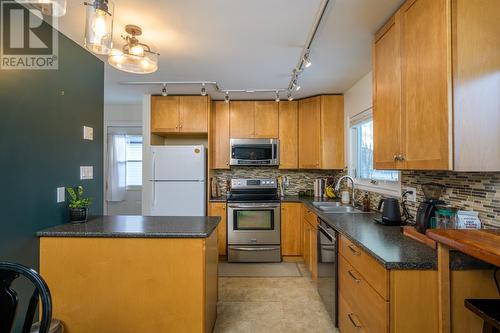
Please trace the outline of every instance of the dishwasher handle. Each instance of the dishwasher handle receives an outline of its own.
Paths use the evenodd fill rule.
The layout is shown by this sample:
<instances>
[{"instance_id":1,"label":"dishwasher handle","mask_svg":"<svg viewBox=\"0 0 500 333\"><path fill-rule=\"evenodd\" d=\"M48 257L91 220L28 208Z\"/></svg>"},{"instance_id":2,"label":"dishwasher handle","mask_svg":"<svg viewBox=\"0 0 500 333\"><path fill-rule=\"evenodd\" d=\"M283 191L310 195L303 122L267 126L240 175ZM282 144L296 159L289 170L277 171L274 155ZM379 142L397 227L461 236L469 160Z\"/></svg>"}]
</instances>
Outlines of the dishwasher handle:
<instances>
[{"instance_id":1,"label":"dishwasher handle","mask_svg":"<svg viewBox=\"0 0 500 333\"><path fill-rule=\"evenodd\" d=\"M332 242L334 242L335 238L335 236L331 235L320 223L318 226L319 229L325 237L326 237Z\"/></svg>"}]
</instances>

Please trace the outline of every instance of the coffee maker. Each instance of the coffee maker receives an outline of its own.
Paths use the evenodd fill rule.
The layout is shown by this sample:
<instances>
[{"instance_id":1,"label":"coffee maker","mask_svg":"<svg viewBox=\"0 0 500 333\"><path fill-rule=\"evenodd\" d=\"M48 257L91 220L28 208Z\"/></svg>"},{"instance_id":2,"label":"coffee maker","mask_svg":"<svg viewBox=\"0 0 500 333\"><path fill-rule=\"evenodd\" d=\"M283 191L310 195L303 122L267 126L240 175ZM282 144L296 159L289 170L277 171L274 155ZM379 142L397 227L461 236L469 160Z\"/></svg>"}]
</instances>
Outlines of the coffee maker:
<instances>
[{"instance_id":1,"label":"coffee maker","mask_svg":"<svg viewBox=\"0 0 500 333\"><path fill-rule=\"evenodd\" d=\"M439 199L445 186L435 183L427 183L422 185L422 189L424 193L425 200L419 206L417 211L416 220L416 228L418 232L425 234L426 229L431 226L431 219L434 215L436 210L436 206L439 205L445 204L445 202Z\"/></svg>"}]
</instances>

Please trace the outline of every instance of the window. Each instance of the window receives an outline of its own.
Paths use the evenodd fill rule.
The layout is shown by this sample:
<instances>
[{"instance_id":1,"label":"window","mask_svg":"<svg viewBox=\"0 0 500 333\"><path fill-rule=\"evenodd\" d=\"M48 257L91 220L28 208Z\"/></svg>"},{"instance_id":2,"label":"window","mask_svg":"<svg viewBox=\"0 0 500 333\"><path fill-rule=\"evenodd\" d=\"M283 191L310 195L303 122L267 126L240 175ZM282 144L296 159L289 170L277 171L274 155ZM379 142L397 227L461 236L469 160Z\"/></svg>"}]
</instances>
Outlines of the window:
<instances>
[{"instance_id":1,"label":"window","mask_svg":"<svg viewBox=\"0 0 500 333\"><path fill-rule=\"evenodd\" d=\"M126 135L126 182L127 188L133 187L142 186L142 143L143 141L142 136L136 135Z\"/></svg>"},{"instance_id":2,"label":"window","mask_svg":"<svg viewBox=\"0 0 500 333\"><path fill-rule=\"evenodd\" d=\"M401 190L400 185L400 174L398 171L384 170L377 170L373 169L373 120L371 110L370 109L355 116L350 119L350 135L349 174L355 179L356 183L360 189L368 190L385 194L400 195Z\"/></svg>"}]
</instances>

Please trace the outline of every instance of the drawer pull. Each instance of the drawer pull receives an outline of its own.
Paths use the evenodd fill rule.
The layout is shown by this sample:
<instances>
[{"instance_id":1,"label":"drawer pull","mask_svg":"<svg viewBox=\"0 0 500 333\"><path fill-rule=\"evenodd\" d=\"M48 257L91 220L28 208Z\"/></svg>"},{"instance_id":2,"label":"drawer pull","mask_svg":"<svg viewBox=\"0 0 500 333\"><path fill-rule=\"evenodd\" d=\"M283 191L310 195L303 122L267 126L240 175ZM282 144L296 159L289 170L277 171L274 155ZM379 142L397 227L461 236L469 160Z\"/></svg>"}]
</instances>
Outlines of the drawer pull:
<instances>
[{"instance_id":1,"label":"drawer pull","mask_svg":"<svg viewBox=\"0 0 500 333\"><path fill-rule=\"evenodd\" d=\"M362 281L358 278L357 278L351 270L348 270L348 273L351 277L356 283L360 283Z\"/></svg>"},{"instance_id":2,"label":"drawer pull","mask_svg":"<svg viewBox=\"0 0 500 333\"><path fill-rule=\"evenodd\" d=\"M357 251L355 247L353 246L355 245L349 244L348 247L354 255L359 256L361 255L361 253Z\"/></svg>"},{"instance_id":3,"label":"drawer pull","mask_svg":"<svg viewBox=\"0 0 500 333\"><path fill-rule=\"evenodd\" d=\"M355 315L353 313L349 313L351 314L348 314L348 317L351 322L356 329L358 329L362 327L361 325L355 322L353 318Z\"/></svg>"}]
</instances>

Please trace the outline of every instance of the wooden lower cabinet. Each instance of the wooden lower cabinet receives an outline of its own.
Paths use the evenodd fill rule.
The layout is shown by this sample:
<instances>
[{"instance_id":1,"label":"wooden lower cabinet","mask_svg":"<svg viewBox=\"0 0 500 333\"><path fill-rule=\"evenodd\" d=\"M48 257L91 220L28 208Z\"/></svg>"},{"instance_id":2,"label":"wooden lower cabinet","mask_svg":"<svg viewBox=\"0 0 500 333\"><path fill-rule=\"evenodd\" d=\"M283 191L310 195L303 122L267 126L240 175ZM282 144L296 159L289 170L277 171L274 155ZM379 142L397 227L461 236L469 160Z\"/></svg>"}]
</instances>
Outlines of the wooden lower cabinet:
<instances>
[{"instance_id":1,"label":"wooden lower cabinet","mask_svg":"<svg viewBox=\"0 0 500 333\"><path fill-rule=\"evenodd\" d=\"M281 203L281 250L283 256L298 256L302 255L302 239L301 235L302 227L301 215L302 207L302 203Z\"/></svg>"},{"instance_id":2,"label":"wooden lower cabinet","mask_svg":"<svg viewBox=\"0 0 500 333\"><path fill-rule=\"evenodd\" d=\"M217 228L218 240L218 250L219 256L227 256L227 217L226 202L210 202L208 208L208 216L220 216L221 220Z\"/></svg>"},{"instance_id":3,"label":"wooden lower cabinet","mask_svg":"<svg viewBox=\"0 0 500 333\"><path fill-rule=\"evenodd\" d=\"M302 209L302 221L303 229L302 233L303 245L303 256L304 262L314 280L318 279L317 278L317 233L318 227L317 220L317 216L307 208L303 206Z\"/></svg>"}]
</instances>

